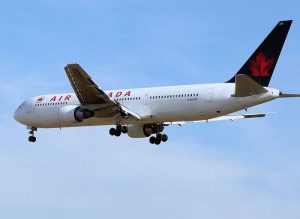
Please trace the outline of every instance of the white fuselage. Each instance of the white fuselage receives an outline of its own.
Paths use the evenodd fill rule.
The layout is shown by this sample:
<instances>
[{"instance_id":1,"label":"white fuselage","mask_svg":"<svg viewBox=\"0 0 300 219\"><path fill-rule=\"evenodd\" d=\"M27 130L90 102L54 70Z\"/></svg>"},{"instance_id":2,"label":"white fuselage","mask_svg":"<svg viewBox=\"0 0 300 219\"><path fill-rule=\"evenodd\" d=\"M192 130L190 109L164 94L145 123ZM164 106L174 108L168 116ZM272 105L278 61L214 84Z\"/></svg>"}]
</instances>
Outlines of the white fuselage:
<instances>
[{"instance_id":1,"label":"white fuselage","mask_svg":"<svg viewBox=\"0 0 300 219\"><path fill-rule=\"evenodd\" d=\"M279 91L271 88L267 88L267 93L245 97L234 97L235 87L235 83L219 83L215 84L206 84L145 88L107 91L108 96L122 105L138 114L142 120L138 120L131 118L123 119L121 124L140 124L168 122L193 121L205 120L221 116L247 108L275 99L279 96ZM21 123L30 127L43 128L53 128L82 126L105 125L116 125L114 116L107 116L100 111L93 117L80 122L67 122L60 119L59 112L63 107L70 106L80 106L80 102L74 93L68 93L66 94L58 94L44 95L31 98L25 101L16 111L14 115L15 119ZM95 105L88 105L83 107L91 108L96 107Z\"/></svg>"}]
</instances>

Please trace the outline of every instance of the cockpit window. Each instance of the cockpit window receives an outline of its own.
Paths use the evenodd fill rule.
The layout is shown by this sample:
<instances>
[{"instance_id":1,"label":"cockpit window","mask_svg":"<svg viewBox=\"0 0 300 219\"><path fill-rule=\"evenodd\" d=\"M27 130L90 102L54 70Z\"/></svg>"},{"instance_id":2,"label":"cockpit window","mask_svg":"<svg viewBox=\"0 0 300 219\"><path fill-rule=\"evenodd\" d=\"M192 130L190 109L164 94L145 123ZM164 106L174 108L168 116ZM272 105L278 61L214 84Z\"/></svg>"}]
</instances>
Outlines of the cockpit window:
<instances>
[{"instance_id":1,"label":"cockpit window","mask_svg":"<svg viewBox=\"0 0 300 219\"><path fill-rule=\"evenodd\" d=\"M19 109L23 107L24 105L25 107L25 102L21 104L18 108Z\"/></svg>"}]
</instances>

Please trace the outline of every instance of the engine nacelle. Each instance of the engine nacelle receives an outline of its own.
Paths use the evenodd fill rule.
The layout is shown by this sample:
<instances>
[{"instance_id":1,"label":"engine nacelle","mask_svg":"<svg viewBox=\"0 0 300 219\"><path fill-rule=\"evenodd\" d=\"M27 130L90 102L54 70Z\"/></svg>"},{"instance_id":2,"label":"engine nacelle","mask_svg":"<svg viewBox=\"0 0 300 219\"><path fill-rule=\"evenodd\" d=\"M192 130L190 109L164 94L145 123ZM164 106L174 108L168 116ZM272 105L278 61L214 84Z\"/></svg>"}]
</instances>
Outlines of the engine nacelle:
<instances>
[{"instance_id":1,"label":"engine nacelle","mask_svg":"<svg viewBox=\"0 0 300 219\"><path fill-rule=\"evenodd\" d=\"M129 137L134 138L141 138L148 137L152 134L156 133L158 131L162 131L163 129L163 127L161 126L156 127L155 125L149 124L136 124L134 125L129 125L128 128L128 133L127 133Z\"/></svg>"},{"instance_id":2,"label":"engine nacelle","mask_svg":"<svg viewBox=\"0 0 300 219\"><path fill-rule=\"evenodd\" d=\"M68 105L70 106L65 106L60 108L58 112L58 119L63 122L81 122L86 119L90 118L94 116L94 112L90 110L79 107L80 106Z\"/></svg>"}]
</instances>

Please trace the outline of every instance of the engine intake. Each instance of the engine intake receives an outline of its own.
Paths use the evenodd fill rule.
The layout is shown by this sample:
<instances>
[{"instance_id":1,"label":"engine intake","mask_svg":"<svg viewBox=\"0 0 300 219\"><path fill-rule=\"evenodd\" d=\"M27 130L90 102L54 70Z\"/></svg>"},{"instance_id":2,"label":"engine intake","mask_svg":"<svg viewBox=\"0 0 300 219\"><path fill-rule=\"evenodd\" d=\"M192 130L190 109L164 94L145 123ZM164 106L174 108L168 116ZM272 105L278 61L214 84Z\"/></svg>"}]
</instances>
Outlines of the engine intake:
<instances>
[{"instance_id":1,"label":"engine intake","mask_svg":"<svg viewBox=\"0 0 300 219\"><path fill-rule=\"evenodd\" d=\"M74 106L70 105L71 106L65 106L59 109L58 114L58 119L63 122L81 122L86 119L90 118L94 116L94 112L90 110L83 108L82 108L78 106Z\"/></svg>"},{"instance_id":2,"label":"engine intake","mask_svg":"<svg viewBox=\"0 0 300 219\"><path fill-rule=\"evenodd\" d=\"M93 115L96 114L92 111L87 109L84 109L79 107L75 109L74 114L74 118L79 122L83 121L84 120L95 116Z\"/></svg>"}]
</instances>

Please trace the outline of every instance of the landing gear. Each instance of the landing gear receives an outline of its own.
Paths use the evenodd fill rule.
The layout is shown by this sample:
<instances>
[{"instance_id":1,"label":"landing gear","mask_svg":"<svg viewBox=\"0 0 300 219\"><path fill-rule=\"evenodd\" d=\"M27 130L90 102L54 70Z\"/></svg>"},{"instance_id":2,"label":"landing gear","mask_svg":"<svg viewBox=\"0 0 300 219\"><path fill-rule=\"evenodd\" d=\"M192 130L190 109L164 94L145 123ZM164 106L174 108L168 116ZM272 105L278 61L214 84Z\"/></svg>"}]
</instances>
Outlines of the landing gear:
<instances>
[{"instance_id":1,"label":"landing gear","mask_svg":"<svg viewBox=\"0 0 300 219\"><path fill-rule=\"evenodd\" d=\"M151 136L149 139L149 141L151 144L155 144L158 145L162 142L166 142L168 140L168 136L165 134L158 133L158 135L157 133L155 138L155 136Z\"/></svg>"},{"instance_id":2,"label":"landing gear","mask_svg":"<svg viewBox=\"0 0 300 219\"><path fill-rule=\"evenodd\" d=\"M36 141L36 137L34 135L34 131L37 131L37 128L31 127L31 129L30 127L31 131L29 131L30 136L28 137L28 141L31 142L35 142Z\"/></svg>"},{"instance_id":3,"label":"landing gear","mask_svg":"<svg viewBox=\"0 0 300 219\"><path fill-rule=\"evenodd\" d=\"M29 142L35 142L36 141L36 137L32 136L29 136L28 138Z\"/></svg>"},{"instance_id":4,"label":"landing gear","mask_svg":"<svg viewBox=\"0 0 300 219\"><path fill-rule=\"evenodd\" d=\"M110 135L119 137L122 133L125 134L128 132L128 127L126 126L117 125L116 128L111 128L109 131L109 133Z\"/></svg>"}]
</instances>

